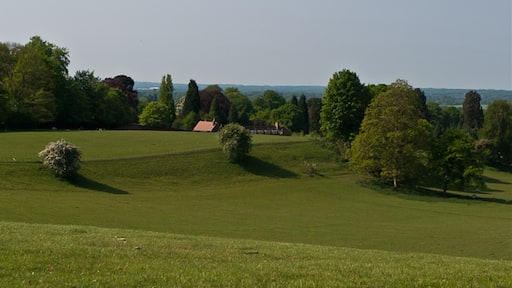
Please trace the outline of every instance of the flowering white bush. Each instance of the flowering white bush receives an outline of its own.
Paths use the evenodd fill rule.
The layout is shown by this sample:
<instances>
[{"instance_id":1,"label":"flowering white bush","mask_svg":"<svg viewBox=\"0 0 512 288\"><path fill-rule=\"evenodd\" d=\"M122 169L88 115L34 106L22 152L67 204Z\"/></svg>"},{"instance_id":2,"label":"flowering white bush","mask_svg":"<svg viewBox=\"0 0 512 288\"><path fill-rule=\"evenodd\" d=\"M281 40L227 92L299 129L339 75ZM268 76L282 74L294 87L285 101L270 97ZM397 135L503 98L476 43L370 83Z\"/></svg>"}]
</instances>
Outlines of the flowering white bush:
<instances>
[{"instance_id":1,"label":"flowering white bush","mask_svg":"<svg viewBox=\"0 0 512 288\"><path fill-rule=\"evenodd\" d=\"M55 174L56 176L65 178L74 175L80 168L81 156L81 152L77 149L79 148L62 139L55 142L51 142L46 146L44 150L40 151L38 155L43 161L43 165Z\"/></svg>"},{"instance_id":2,"label":"flowering white bush","mask_svg":"<svg viewBox=\"0 0 512 288\"><path fill-rule=\"evenodd\" d=\"M240 125L231 123L226 125L219 133L218 138L222 147L223 151L226 155L230 161L235 162L242 160L250 151L252 147L252 140L250 132L247 129Z\"/></svg>"}]
</instances>

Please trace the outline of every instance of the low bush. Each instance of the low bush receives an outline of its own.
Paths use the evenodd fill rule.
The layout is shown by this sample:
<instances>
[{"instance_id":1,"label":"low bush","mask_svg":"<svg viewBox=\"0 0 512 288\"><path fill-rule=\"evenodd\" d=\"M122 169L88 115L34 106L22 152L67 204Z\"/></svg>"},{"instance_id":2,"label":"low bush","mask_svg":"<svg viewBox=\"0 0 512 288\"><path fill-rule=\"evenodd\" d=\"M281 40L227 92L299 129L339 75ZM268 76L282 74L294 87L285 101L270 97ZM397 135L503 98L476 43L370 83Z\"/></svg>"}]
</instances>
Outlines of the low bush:
<instances>
[{"instance_id":1,"label":"low bush","mask_svg":"<svg viewBox=\"0 0 512 288\"><path fill-rule=\"evenodd\" d=\"M252 147L252 140L251 133L244 127L238 124L231 123L225 126L220 132L218 137L220 142L222 146L223 151L231 162L236 162L242 160L250 151Z\"/></svg>"},{"instance_id":2,"label":"low bush","mask_svg":"<svg viewBox=\"0 0 512 288\"><path fill-rule=\"evenodd\" d=\"M81 153L76 146L62 139L55 142L48 143L44 150L40 151L38 155L43 161L43 166L52 172L55 176L65 178L75 175L80 168L81 158Z\"/></svg>"}]
</instances>

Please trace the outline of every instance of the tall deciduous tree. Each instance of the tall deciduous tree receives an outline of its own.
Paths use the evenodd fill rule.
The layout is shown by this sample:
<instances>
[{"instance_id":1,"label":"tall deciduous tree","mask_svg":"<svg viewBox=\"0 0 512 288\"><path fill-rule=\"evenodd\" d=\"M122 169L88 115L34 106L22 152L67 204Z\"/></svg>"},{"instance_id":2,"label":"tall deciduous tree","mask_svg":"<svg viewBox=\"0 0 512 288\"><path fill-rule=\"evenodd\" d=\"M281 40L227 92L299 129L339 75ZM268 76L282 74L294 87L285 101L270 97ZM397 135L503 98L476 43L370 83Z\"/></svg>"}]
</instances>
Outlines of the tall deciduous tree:
<instances>
[{"instance_id":1,"label":"tall deciduous tree","mask_svg":"<svg viewBox=\"0 0 512 288\"><path fill-rule=\"evenodd\" d=\"M473 183L478 186L482 186L483 163L475 150L474 139L469 135L461 130L452 128L446 131L436 140L432 150L432 160L431 164L432 170L437 172L443 183L443 191L446 192L450 185L454 185L458 189L463 190L468 183Z\"/></svg>"},{"instance_id":2,"label":"tall deciduous tree","mask_svg":"<svg viewBox=\"0 0 512 288\"><path fill-rule=\"evenodd\" d=\"M482 132L484 138L488 139L492 142L491 161L504 164L512 164L512 102L508 102L504 100L497 100L490 103L485 112L485 119Z\"/></svg>"},{"instance_id":3,"label":"tall deciduous tree","mask_svg":"<svg viewBox=\"0 0 512 288\"><path fill-rule=\"evenodd\" d=\"M451 128L457 128L459 124L461 115L460 110L453 106L441 107L438 103L432 102L427 105L429 121L432 125L434 129L434 134L436 138L443 134L444 131Z\"/></svg>"},{"instance_id":4,"label":"tall deciduous tree","mask_svg":"<svg viewBox=\"0 0 512 288\"><path fill-rule=\"evenodd\" d=\"M124 75L119 75L112 78L107 78L103 81L111 88L115 88L119 90L127 96L127 102L130 108L132 121L136 121L138 113L138 92L134 88L134 81L131 77Z\"/></svg>"},{"instance_id":5,"label":"tall deciduous tree","mask_svg":"<svg viewBox=\"0 0 512 288\"><path fill-rule=\"evenodd\" d=\"M0 82L1 84L3 78L8 76L8 73L11 71L16 59L15 58L15 51L6 43L0 43Z\"/></svg>"},{"instance_id":6,"label":"tall deciduous tree","mask_svg":"<svg viewBox=\"0 0 512 288\"><path fill-rule=\"evenodd\" d=\"M219 123L223 123L227 122L227 120L222 118L224 118L222 111L221 111L219 102L217 97L215 96L214 96L211 102L210 107L209 116L213 122L214 121L215 121Z\"/></svg>"},{"instance_id":7,"label":"tall deciduous tree","mask_svg":"<svg viewBox=\"0 0 512 288\"><path fill-rule=\"evenodd\" d=\"M75 98L74 91L74 85L70 81L68 73L68 68L70 61L67 49L59 47L43 40L40 37L36 36L31 38L31 40L26 46L29 48L36 49L52 72L52 91L49 92L54 95L56 108L55 115L54 125L62 127L77 127L83 119L82 111L79 107L83 105L85 99L77 95Z\"/></svg>"},{"instance_id":8,"label":"tall deciduous tree","mask_svg":"<svg viewBox=\"0 0 512 288\"><path fill-rule=\"evenodd\" d=\"M6 121L11 111L10 99L10 95L6 89L4 82L7 77L11 71L13 65L15 61L14 57L14 53L12 53L10 47L4 43L0 43L0 127L4 127L6 125Z\"/></svg>"},{"instance_id":9,"label":"tall deciduous tree","mask_svg":"<svg viewBox=\"0 0 512 288\"><path fill-rule=\"evenodd\" d=\"M142 112L139 117L139 123L144 126L147 126L157 128L169 128L171 123L169 111L168 106L160 102L149 102L144 108Z\"/></svg>"},{"instance_id":10,"label":"tall deciduous tree","mask_svg":"<svg viewBox=\"0 0 512 288\"><path fill-rule=\"evenodd\" d=\"M239 117L238 111L236 106L235 105L231 105L228 113L227 122L230 123L238 123L240 122Z\"/></svg>"},{"instance_id":11,"label":"tall deciduous tree","mask_svg":"<svg viewBox=\"0 0 512 288\"><path fill-rule=\"evenodd\" d=\"M187 90L185 99L183 105L182 111L182 115L185 116L192 112L197 113L195 114L199 115L201 108L201 104L200 100L199 91L196 81L191 79L188 85L188 90Z\"/></svg>"},{"instance_id":12,"label":"tall deciduous tree","mask_svg":"<svg viewBox=\"0 0 512 288\"><path fill-rule=\"evenodd\" d=\"M478 135L478 130L483 127L484 116L483 111L481 104L481 99L480 94L473 90L465 93L465 99L463 103L463 109L461 117L461 126L463 130L467 132L471 135L476 139Z\"/></svg>"},{"instance_id":13,"label":"tall deciduous tree","mask_svg":"<svg viewBox=\"0 0 512 288\"><path fill-rule=\"evenodd\" d=\"M376 96L368 107L362 122L360 133L355 137L349 154L350 166L356 170L367 173L384 180L391 180L395 188L400 180L415 178L420 174L425 165L430 147L432 135L432 127L422 115L420 102L415 91L406 81L399 80L389 85L387 91Z\"/></svg>"},{"instance_id":14,"label":"tall deciduous tree","mask_svg":"<svg viewBox=\"0 0 512 288\"><path fill-rule=\"evenodd\" d=\"M72 128L83 127L89 115L88 107L89 105L87 97L80 89L76 82L72 78L68 78L61 86L65 93L59 93L57 104L57 113L55 123L56 126L61 127Z\"/></svg>"},{"instance_id":15,"label":"tall deciduous tree","mask_svg":"<svg viewBox=\"0 0 512 288\"><path fill-rule=\"evenodd\" d=\"M104 116L108 107L106 106L105 99L109 89L107 85L103 83L100 78L95 76L94 72L83 70L76 72L72 80L79 91L77 93L83 94L86 100L85 105L81 108L85 111L83 126L90 128L97 128L104 127Z\"/></svg>"},{"instance_id":16,"label":"tall deciduous tree","mask_svg":"<svg viewBox=\"0 0 512 288\"><path fill-rule=\"evenodd\" d=\"M287 128L293 132L298 132L300 129L300 121L302 114L300 110L297 106L290 103L287 103L271 111L270 117L272 122L277 122L281 125Z\"/></svg>"},{"instance_id":17,"label":"tall deciduous tree","mask_svg":"<svg viewBox=\"0 0 512 288\"><path fill-rule=\"evenodd\" d=\"M368 84L367 86L371 95L372 98L377 96L377 95L386 91L387 89L387 85L385 84Z\"/></svg>"},{"instance_id":18,"label":"tall deciduous tree","mask_svg":"<svg viewBox=\"0 0 512 288\"><path fill-rule=\"evenodd\" d=\"M168 75L163 76L160 86L159 93L159 102L166 106L169 116L164 118L169 120L168 127L176 118L176 110L173 96L174 92L174 88L171 75L167 74Z\"/></svg>"},{"instance_id":19,"label":"tall deciduous tree","mask_svg":"<svg viewBox=\"0 0 512 288\"><path fill-rule=\"evenodd\" d=\"M339 72L334 73L329 82L322 100L321 125L321 129L325 136L334 142L350 142L357 134L364 116L365 109L370 102L370 94L366 87L361 83L356 73L350 71L346 69Z\"/></svg>"},{"instance_id":20,"label":"tall deciduous tree","mask_svg":"<svg viewBox=\"0 0 512 288\"><path fill-rule=\"evenodd\" d=\"M13 67L12 71L4 81L4 87L12 100L13 114L10 118L11 125L22 127L34 127L41 124L50 123L55 120L56 112L56 106L55 89L56 85L52 68L48 63L41 51L38 51L36 45L27 45L18 52L16 64Z\"/></svg>"},{"instance_id":21,"label":"tall deciduous tree","mask_svg":"<svg viewBox=\"0 0 512 288\"><path fill-rule=\"evenodd\" d=\"M242 93L235 87L226 88L224 93L231 103L230 112L232 107L235 107L238 115L236 123L237 122L243 125L249 124L249 119L254 111L252 103L248 97Z\"/></svg>"},{"instance_id":22,"label":"tall deciduous tree","mask_svg":"<svg viewBox=\"0 0 512 288\"><path fill-rule=\"evenodd\" d=\"M272 110L277 108L285 104L286 102L285 98L277 93L276 91L272 90L266 90L261 97L258 97L254 99L253 104L255 108L257 111L262 110Z\"/></svg>"},{"instance_id":23,"label":"tall deciduous tree","mask_svg":"<svg viewBox=\"0 0 512 288\"><path fill-rule=\"evenodd\" d=\"M115 88L109 88L104 100L104 104L108 109L103 109L103 113L102 122L105 126L109 128L116 127L129 124L131 123L133 114L132 113L131 107L129 104L128 95L119 89Z\"/></svg>"}]
</instances>

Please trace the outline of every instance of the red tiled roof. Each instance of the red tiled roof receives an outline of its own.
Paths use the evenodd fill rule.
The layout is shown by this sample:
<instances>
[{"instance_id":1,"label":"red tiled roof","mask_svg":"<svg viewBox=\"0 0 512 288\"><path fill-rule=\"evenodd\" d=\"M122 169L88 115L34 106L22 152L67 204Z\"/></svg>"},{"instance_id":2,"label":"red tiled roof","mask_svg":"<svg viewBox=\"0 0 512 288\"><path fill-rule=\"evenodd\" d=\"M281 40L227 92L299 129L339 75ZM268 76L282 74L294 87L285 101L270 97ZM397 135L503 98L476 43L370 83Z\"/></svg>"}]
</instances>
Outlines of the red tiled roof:
<instances>
[{"instance_id":1,"label":"red tiled roof","mask_svg":"<svg viewBox=\"0 0 512 288\"><path fill-rule=\"evenodd\" d=\"M199 121L194 128L193 131L198 132L213 132L215 131L217 127L217 123L210 121Z\"/></svg>"}]
</instances>

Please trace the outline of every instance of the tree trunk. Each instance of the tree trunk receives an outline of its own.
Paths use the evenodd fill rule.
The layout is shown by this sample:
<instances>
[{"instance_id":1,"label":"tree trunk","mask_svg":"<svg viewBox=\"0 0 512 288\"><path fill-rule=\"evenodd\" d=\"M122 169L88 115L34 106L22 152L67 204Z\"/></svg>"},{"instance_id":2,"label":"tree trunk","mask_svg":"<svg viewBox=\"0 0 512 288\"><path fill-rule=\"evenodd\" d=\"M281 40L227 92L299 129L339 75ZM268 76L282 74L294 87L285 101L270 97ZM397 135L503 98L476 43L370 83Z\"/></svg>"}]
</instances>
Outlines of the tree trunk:
<instances>
[{"instance_id":1,"label":"tree trunk","mask_svg":"<svg viewBox=\"0 0 512 288\"><path fill-rule=\"evenodd\" d=\"M397 177L393 177L393 187L396 188L397 188Z\"/></svg>"}]
</instances>

